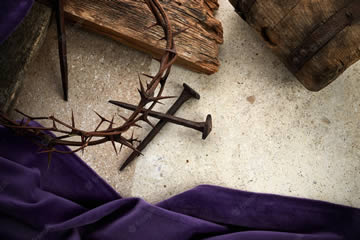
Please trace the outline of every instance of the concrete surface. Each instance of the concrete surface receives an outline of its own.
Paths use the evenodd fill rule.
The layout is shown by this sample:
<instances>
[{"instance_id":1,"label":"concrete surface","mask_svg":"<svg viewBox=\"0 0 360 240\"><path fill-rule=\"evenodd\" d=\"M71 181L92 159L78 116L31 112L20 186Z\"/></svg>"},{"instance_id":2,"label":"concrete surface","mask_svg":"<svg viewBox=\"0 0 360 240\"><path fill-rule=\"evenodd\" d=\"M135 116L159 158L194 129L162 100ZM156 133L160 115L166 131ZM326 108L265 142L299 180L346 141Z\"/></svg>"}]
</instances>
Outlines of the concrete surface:
<instances>
[{"instance_id":1,"label":"concrete surface","mask_svg":"<svg viewBox=\"0 0 360 240\"><path fill-rule=\"evenodd\" d=\"M290 74L280 62L264 45L261 39L241 20L227 0L221 0L218 16L223 23L225 32L225 44L221 47L220 58L222 65L219 72L213 76L200 75L178 67L174 67L166 90L169 95L181 93L183 81L201 93L201 100L188 102L177 115L201 122L209 112L213 117L214 130L206 141L201 140L201 134L191 130L168 124L137 161L120 174L118 169L130 151L124 151L117 157L109 144L88 148L82 158L124 197L134 196L142 197L151 202L157 202L201 184L214 184L244 190L272 193L323 200L360 208L360 63L356 64L331 85L319 93L309 92ZM137 103L137 72L156 72L157 62L143 54L95 34L86 32L74 26L68 26L68 38L70 81L70 101L66 104L62 99L55 28L53 24L40 54L30 68L25 80L25 87L15 107L34 115L48 115L53 114L69 122L72 108L76 114L79 126L91 130L96 124L95 110L109 117L120 110L106 102L111 99ZM135 133L141 137L149 128ZM162 106L161 110L166 109L173 100L169 100L167 106Z\"/></svg>"},{"instance_id":2,"label":"concrete surface","mask_svg":"<svg viewBox=\"0 0 360 240\"><path fill-rule=\"evenodd\" d=\"M23 82L25 72L29 64L33 60L42 44L47 32L47 30L51 17L51 10L43 5L35 3L29 13L18 27L4 43L0 45L0 110L5 112L9 109L21 87Z\"/></svg>"}]
</instances>

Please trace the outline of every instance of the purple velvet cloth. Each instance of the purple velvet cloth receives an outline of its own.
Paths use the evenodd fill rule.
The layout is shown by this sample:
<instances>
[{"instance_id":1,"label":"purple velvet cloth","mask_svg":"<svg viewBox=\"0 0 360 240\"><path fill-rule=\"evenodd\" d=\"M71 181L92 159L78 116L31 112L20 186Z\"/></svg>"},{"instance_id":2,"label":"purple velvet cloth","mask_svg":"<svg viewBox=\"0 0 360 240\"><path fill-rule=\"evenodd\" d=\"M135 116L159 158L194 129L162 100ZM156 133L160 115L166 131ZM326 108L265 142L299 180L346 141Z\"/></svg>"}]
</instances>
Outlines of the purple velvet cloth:
<instances>
[{"instance_id":1,"label":"purple velvet cloth","mask_svg":"<svg viewBox=\"0 0 360 240\"><path fill-rule=\"evenodd\" d=\"M49 168L46 154L38 154L36 146L27 139L14 135L8 130L0 127L0 239L13 240L29 239L36 240L49 239L60 240L95 239L104 240L108 239L155 240L193 240L197 239L218 240L316 240L338 240L343 239L360 240L360 210L324 202L265 194L259 194L227 189L219 187L203 185L154 205L149 204L138 198L122 198L79 158L75 155L67 155L55 154Z\"/></svg>"},{"instance_id":2,"label":"purple velvet cloth","mask_svg":"<svg viewBox=\"0 0 360 240\"><path fill-rule=\"evenodd\" d=\"M271 195L252 193L212 186L200 186L152 206L139 198L122 198L79 158L75 155L66 155L54 154L51 164L48 169L47 154L38 154L36 146L27 139L14 135L8 130L0 127L0 240L76 240L80 239L99 240L194 240L198 239L217 240L323 240L360 240L360 210L324 202ZM0 43L5 40L25 16L32 4L33 0L0 0Z\"/></svg>"},{"instance_id":3,"label":"purple velvet cloth","mask_svg":"<svg viewBox=\"0 0 360 240\"><path fill-rule=\"evenodd\" d=\"M26 15L31 7L33 3L33 0L0 0L0 44L7 39L7 38L16 28Z\"/></svg>"}]
</instances>

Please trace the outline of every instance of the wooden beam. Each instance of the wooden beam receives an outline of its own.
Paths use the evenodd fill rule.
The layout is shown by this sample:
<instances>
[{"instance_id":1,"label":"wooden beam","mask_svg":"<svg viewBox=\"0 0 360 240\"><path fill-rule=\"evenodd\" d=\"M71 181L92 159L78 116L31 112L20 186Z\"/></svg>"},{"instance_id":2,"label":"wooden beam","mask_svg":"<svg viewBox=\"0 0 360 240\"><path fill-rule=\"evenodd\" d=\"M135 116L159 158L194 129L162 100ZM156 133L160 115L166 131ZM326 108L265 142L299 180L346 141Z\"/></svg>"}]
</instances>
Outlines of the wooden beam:
<instances>
[{"instance_id":1,"label":"wooden beam","mask_svg":"<svg viewBox=\"0 0 360 240\"><path fill-rule=\"evenodd\" d=\"M348 68L354 63L360 59L360 25L358 24L360 20L360 1L356 0L285 0L287 1L273 0L254 1L252 0L229 0L240 14L252 28L256 30L271 49L306 88L312 91L318 91L324 88L338 77ZM244 4L244 2L250 3L254 4Z\"/></svg>"},{"instance_id":2,"label":"wooden beam","mask_svg":"<svg viewBox=\"0 0 360 240\"><path fill-rule=\"evenodd\" d=\"M165 44L165 40L160 40L164 35L160 26L147 28L155 23L154 17L143 0L65 0L65 13L67 18L80 24L87 29L109 37L129 46L150 54L155 58L159 58L162 54ZM217 72L219 67L218 53L219 51L219 44L223 43L223 29L221 23L214 16L214 12L219 8L218 0L167 0L161 2L169 17L173 25L174 32L186 29L186 31L175 37L176 47L179 55L177 63L186 67L194 71L210 74Z\"/></svg>"}]
</instances>

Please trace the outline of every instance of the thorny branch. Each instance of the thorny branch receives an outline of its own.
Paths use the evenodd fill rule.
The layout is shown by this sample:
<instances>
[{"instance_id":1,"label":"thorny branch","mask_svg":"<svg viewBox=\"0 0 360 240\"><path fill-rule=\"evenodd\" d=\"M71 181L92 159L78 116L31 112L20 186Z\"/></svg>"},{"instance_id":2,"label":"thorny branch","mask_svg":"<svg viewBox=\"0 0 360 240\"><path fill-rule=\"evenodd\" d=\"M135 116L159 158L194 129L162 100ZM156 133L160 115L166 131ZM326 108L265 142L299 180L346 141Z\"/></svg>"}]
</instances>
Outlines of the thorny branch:
<instances>
[{"instance_id":1,"label":"thorny branch","mask_svg":"<svg viewBox=\"0 0 360 240\"><path fill-rule=\"evenodd\" d=\"M165 35L163 39L166 40L166 47L163 55L160 60L160 66L157 75L153 76L142 74L151 80L144 86L139 75L139 90L140 100L136 109L129 117L120 116L125 122L121 125L116 127L114 124L114 117L110 120L95 112L100 120L98 124L93 131L84 131L76 127L74 113L71 114L71 124L65 123L54 116L44 117L32 117L18 110L15 110L24 117L21 122L13 121L4 114L0 114L0 124L15 131L19 134L32 137L37 145L39 145L41 153L48 153L50 162L52 153L60 153L67 154L79 152L90 146L111 142L116 153L118 153L115 142L121 145L119 152L124 146L138 152L133 144L139 141L132 136L129 138L122 136L134 127L140 127L139 122L144 122L153 127L153 125L148 118L148 112L154 108L154 106L162 100L172 97L162 95L172 65L175 61L177 56L173 38L178 33L172 33L171 24L167 15L158 0L144 0L148 7L155 17L156 23L150 26L150 28L158 25L162 27ZM45 120L51 123L53 127L35 127L29 123L37 120ZM64 145L76 147L76 149L71 151L62 151L57 148L55 148L60 145ZM105 130L99 130L105 123L107 126ZM56 133L61 136L50 135L49 132ZM73 140L73 136L81 138L77 141ZM149 106L146 111L142 110L149 104Z\"/></svg>"}]
</instances>

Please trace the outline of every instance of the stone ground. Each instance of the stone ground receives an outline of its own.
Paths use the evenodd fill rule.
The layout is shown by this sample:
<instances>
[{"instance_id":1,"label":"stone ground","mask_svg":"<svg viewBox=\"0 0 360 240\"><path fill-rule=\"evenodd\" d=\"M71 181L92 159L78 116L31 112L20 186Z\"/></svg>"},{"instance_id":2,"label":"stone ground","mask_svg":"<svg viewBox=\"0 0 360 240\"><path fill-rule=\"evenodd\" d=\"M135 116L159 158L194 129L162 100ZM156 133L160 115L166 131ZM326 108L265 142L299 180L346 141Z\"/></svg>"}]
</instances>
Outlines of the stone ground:
<instances>
[{"instance_id":1,"label":"stone ground","mask_svg":"<svg viewBox=\"0 0 360 240\"><path fill-rule=\"evenodd\" d=\"M209 76L194 73L179 67L174 67L167 88L167 93L171 95L181 93L182 83L186 82L201 94L201 100L188 102L177 115L202 122L208 113L212 113L214 129L206 141L201 140L201 134L191 130L168 124L137 161L121 173L117 170L130 151L124 151L117 157L109 144L88 148L82 157L89 165L124 197L142 197L151 202L157 202L201 184L214 184L243 190L272 193L323 200L360 208L360 62L352 67L336 81L319 93L309 92L293 77L263 43L261 39L238 17L227 0L220 0L220 9L217 15L224 25L225 41L220 50L221 67L219 73ZM138 72L155 73L158 66L150 57L101 36L87 32L75 26L68 25L68 41L70 81L70 102L62 100L55 25L52 23L46 40L37 58L31 65L25 77L23 90L16 103L16 107L32 115L50 115L54 112L60 118L70 121L71 109L75 112L79 126L89 130L95 126L97 119L93 109L109 117L120 110L106 102L111 99L137 103ZM149 128L136 132L141 138ZM173 100L169 100L160 110L166 109Z\"/></svg>"}]
</instances>

